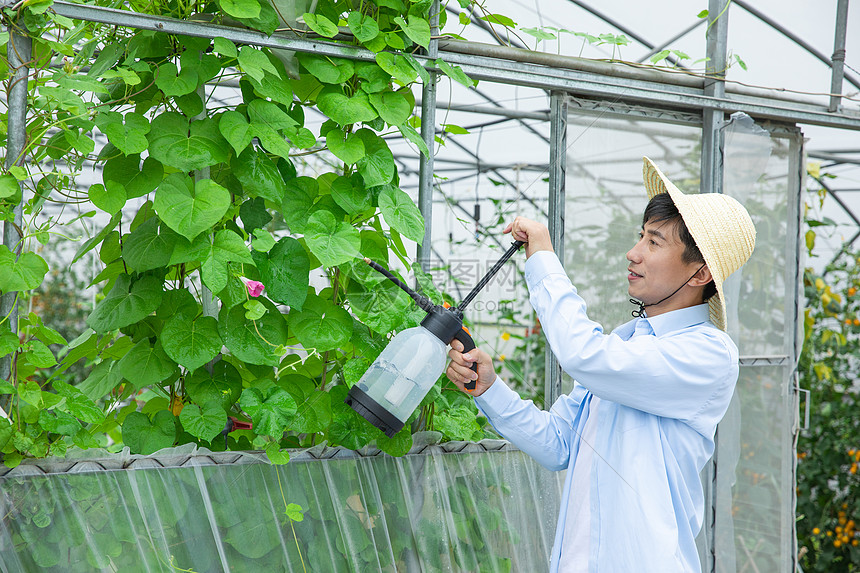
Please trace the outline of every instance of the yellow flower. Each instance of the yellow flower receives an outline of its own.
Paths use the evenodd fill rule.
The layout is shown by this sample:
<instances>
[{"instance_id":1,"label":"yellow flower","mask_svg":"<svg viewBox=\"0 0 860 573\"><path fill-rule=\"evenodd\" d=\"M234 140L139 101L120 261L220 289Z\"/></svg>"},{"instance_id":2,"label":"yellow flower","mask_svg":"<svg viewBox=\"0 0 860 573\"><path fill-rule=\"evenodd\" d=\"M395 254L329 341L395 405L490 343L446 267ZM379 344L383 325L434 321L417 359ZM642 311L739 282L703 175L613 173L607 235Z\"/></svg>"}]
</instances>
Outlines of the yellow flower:
<instances>
[{"instance_id":1,"label":"yellow flower","mask_svg":"<svg viewBox=\"0 0 860 573\"><path fill-rule=\"evenodd\" d=\"M503 332L501 335L502 340L507 341L510 339L510 333L507 332Z\"/></svg>"},{"instance_id":2,"label":"yellow flower","mask_svg":"<svg viewBox=\"0 0 860 573\"><path fill-rule=\"evenodd\" d=\"M499 357L500 362L501 361L504 361L506 359L506 355L505 354L501 354Z\"/></svg>"},{"instance_id":3,"label":"yellow flower","mask_svg":"<svg viewBox=\"0 0 860 573\"><path fill-rule=\"evenodd\" d=\"M820 529L816 527L812 531L813 534L816 535L820 534Z\"/></svg>"},{"instance_id":4,"label":"yellow flower","mask_svg":"<svg viewBox=\"0 0 860 573\"><path fill-rule=\"evenodd\" d=\"M824 279L818 278L815 281L815 285L818 290L822 290L825 288L825 284L823 280Z\"/></svg>"}]
</instances>

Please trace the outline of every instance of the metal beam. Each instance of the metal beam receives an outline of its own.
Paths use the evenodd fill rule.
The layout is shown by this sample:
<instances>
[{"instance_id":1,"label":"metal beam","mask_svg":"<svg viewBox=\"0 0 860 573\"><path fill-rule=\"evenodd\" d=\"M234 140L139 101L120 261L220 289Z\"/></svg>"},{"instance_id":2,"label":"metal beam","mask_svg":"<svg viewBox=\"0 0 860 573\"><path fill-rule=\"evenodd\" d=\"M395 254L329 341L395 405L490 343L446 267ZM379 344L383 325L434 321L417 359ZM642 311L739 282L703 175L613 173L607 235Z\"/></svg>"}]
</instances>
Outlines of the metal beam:
<instances>
[{"instance_id":1,"label":"metal beam","mask_svg":"<svg viewBox=\"0 0 860 573\"><path fill-rule=\"evenodd\" d=\"M732 90L723 98L709 97L703 93L703 81L699 78L672 72L637 68L629 66L483 44L447 40L439 44L439 55L448 63L458 65L474 79L572 93L592 97L690 110L713 109L729 113L743 111L754 117L787 122L860 130L860 111L829 113L826 107L792 100L777 100L766 90L736 90ZM73 4L57 0L51 7L59 14L70 18L197 37L223 37L234 42L365 61L375 61L375 54L367 50L346 45L285 35L267 36L260 32L211 24L138 14L127 11ZM417 57L428 70L437 71L425 55ZM523 62L538 59L542 60L540 64Z\"/></svg>"},{"instance_id":2,"label":"metal beam","mask_svg":"<svg viewBox=\"0 0 860 573\"><path fill-rule=\"evenodd\" d=\"M436 107L436 83L437 76L435 72L429 71L429 81L425 82L422 88L421 121L421 135L428 151L426 157L422 154L420 158L419 175L419 208L424 219L425 230L422 243L418 247L417 257L423 271L429 272L432 250L432 228L434 160ZM438 44L439 26L439 0L434 0L431 9L430 23L431 29L431 39L427 52L428 57L435 60L438 56Z\"/></svg>"},{"instance_id":3,"label":"metal beam","mask_svg":"<svg viewBox=\"0 0 860 573\"><path fill-rule=\"evenodd\" d=\"M728 0L709 0L709 15L706 39L707 77L704 88L704 95L713 98L725 98L725 71L727 66L728 8ZM701 153L700 192L722 192L722 128L724 120L724 111L705 107L703 114Z\"/></svg>"}]
</instances>

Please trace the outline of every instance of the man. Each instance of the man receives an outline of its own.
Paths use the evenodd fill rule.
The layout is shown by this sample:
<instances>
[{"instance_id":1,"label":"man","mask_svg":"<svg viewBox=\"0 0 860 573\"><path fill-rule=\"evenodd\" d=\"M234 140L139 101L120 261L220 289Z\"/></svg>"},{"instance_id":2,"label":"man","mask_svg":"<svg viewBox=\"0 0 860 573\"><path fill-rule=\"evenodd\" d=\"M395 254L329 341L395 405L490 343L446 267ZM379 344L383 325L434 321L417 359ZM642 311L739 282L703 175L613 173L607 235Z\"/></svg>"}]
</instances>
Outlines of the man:
<instances>
[{"instance_id":1,"label":"man","mask_svg":"<svg viewBox=\"0 0 860 573\"><path fill-rule=\"evenodd\" d=\"M568 469L550 567L553 573L697 573L701 570L695 540L703 522L704 498L699 473L713 453L715 429L729 405L738 375L738 350L726 332L723 281L746 262L754 247L755 230L747 212L736 200L721 194L685 195L667 179L650 159L644 158L644 180L650 201L645 211L639 240L627 254L629 293L639 307L632 320L608 335L586 315L586 306L555 256L546 226L518 216L503 232L527 243L525 272L531 299L550 346L562 366L577 382L572 392L559 398L549 411L543 411L508 388L496 374L490 357L478 348L464 355L456 340L447 374L462 389L466 380L478 380L472 394L497 431L550 470ZM475 362L479 365L477 374L468 368Z\"/></svg>"}]
</instances>

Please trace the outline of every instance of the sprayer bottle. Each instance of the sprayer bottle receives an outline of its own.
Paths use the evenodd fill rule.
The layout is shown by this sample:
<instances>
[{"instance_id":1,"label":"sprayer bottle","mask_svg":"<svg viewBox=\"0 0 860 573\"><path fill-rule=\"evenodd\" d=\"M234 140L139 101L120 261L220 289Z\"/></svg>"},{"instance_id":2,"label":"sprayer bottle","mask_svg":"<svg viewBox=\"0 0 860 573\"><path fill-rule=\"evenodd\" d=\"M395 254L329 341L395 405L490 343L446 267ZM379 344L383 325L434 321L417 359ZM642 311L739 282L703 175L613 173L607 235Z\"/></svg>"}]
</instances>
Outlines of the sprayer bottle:
<instances>
[{"instance_id":1,"label":"sprayer bottle","mask_svg":"<svg viewBox=\"0 0 860 573\"><path fill-rule=\"evenodd\" d=\"M368 259L364 260L408 293L417 304L428 313L419 326L402 331L395 336L356 384L349 390L345 403L390 437L394 436L403 426L445 369L447 358L447 347L455 338L464 344L464 353L475 348L474 341L462 324L463 312L466 306L523 243L517 240L497 263L488 272L456 309L435 305L428 299L415 292L381 266ZM466 385L467 390L475 389L476 385L474 381ZM473 370L477 371L477 364L473 364Z\"/></svg>"}]
</instances>

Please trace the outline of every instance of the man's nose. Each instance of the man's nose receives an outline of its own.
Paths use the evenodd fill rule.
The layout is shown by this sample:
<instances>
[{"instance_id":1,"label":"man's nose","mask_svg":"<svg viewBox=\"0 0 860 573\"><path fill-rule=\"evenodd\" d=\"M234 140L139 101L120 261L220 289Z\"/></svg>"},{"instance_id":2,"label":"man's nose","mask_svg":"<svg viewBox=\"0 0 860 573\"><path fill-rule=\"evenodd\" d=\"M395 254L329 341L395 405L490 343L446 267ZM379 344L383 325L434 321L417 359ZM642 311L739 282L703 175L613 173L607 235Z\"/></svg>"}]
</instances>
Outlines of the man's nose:
<instances>
[{"instance_id":1,"label":"man's nose","mask_svg":"<svg viewBox=\"0 0 860 573\"><path fill-rule=\"evenodd\" d=\"M641 256L638 248L639 244L637 241L636 245L629 250L626 255L626 259L631 262L636 263L641 262Z\"/></svg>"}]
</instances>

